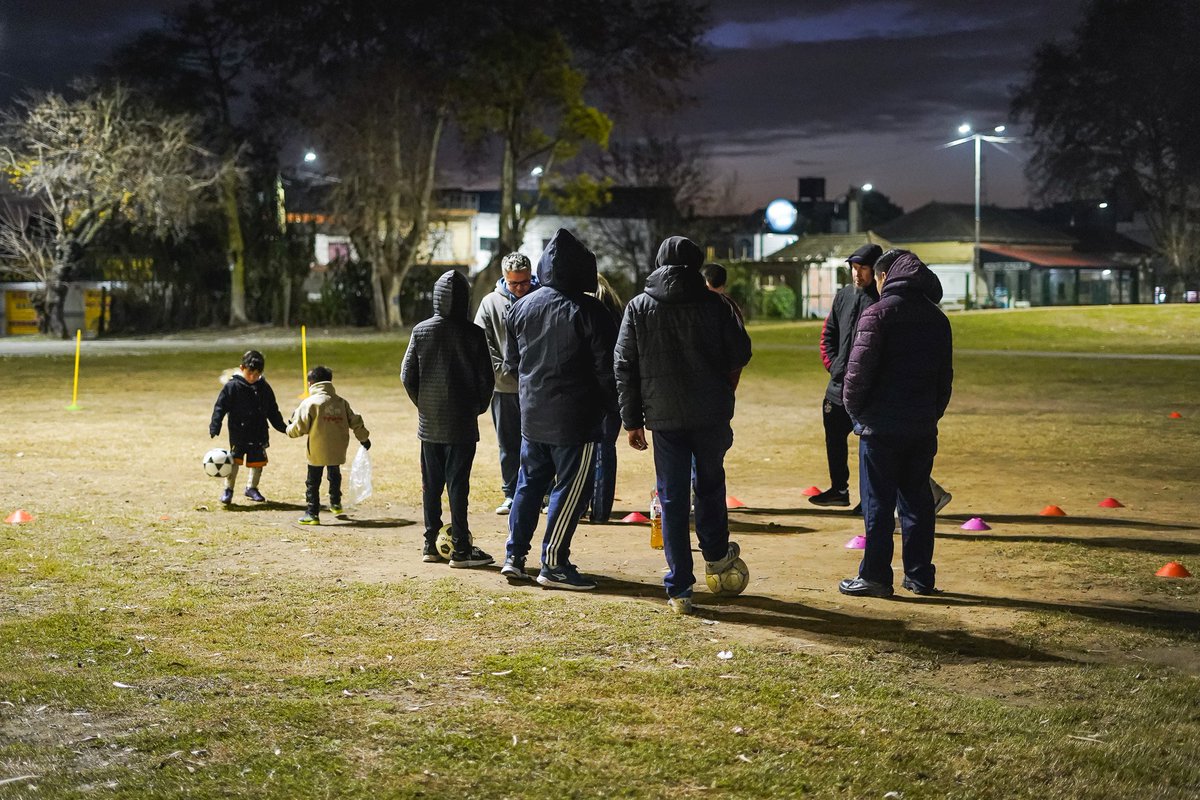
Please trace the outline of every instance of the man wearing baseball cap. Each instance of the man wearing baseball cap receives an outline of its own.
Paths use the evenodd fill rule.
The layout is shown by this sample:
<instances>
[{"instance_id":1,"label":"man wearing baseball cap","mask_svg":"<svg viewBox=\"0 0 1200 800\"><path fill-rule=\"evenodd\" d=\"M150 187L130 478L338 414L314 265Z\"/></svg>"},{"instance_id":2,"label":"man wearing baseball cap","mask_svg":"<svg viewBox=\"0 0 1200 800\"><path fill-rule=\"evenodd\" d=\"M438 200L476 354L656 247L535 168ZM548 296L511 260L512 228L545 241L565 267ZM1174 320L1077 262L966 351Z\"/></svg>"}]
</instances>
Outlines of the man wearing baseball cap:
<instances>
[{"instance_id":1,"label":"man wearing baseball cap","mask_svg":"<svg viewBox=\"0 0 1200 800\"><path fill-rule=\"evenodd\" d=\"M823 363L830 376L822 407L826 452L831 483L830 488L809 499L812 504L827 507L849 507L849 476L847 440L854 427L843 405L842 395L844 374L858 320L863 310L878 300L879 296L875 285L874 266L883 251L878 244L866 244L854 251L847 259L853 282L838 291L822 329L820 340L820 352Z\"/></svg>"}]
</instances>

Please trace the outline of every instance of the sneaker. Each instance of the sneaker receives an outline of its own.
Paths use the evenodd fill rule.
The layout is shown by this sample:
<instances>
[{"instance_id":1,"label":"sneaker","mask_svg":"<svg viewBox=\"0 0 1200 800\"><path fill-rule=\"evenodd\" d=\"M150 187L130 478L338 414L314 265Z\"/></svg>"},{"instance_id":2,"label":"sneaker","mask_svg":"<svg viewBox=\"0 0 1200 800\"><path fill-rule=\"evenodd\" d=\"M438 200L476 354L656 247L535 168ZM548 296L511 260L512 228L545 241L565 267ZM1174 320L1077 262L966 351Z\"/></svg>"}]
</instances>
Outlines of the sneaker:
<instances>
[{"instance_id":1,"label":"sneaker","mask_svg":"<svg viewBox=\"0 0 1200 800\"><path fill-rule=\"evenodd\" d=\"M944 492L935 502L934 511L936 515L950 503L952 499L952 494L949 492Z\"/></svg>"},{"instance_id":2,"label":"sneaker","mask_svg":"<svg viewBox=\"0 0 1200 800\"><path fill-rule=\"evenodd\" d=\"M892 586L863 579L857 576L851 579L844 579L839 584L839 591L843 594L854 596L867 596L881 598L887 598L892 596L894 592Z\"/></svg>"},{"instance_id":3,"label":"sneaker","mask_svg":"<svg viewBox=\"0 0 1200 800\"><path fill-rule=\"evenodd\" d=\"M544 515L548 513L549 504L547 500L542 505L540 509L540 513Z\"/></svg>"},{"instance_id":4,"label":"sneaker","mask_svg":"<svg viewBox=\"0 0 1200 800\"><path fill-rule=\"evenodd\" d=\"M329 507L331 514L336 517L342 516L344 513L343 507L339 504L331 504Z\"/></svg>"},{"instance_id":5,"label":"sneaker","mask_svg":"<svg viewBox=\"0 0 1200 800\"><path fill-rule=\"evenodd\" d=\"M554 568L542 567L536 579L539 584L545 587L575 591L585 591L595 589L597 584L593 581L582 576L574 565L569 564Z\"/></svg>"},{"instance_id":6,"label":"sneaker","mask_svg":"<svg viewBox=\"0 0 1200 800\"><path fill-rule=\"evenodd\" d=\"M526 561L524 557L507 557L499 573L512 583L519 583L533 580L532 578L526 571Z\"/></svg>"},{"instance_id":7,"label":"sneaker","mask_svg":"<svg viewBox=\"0 0 1200 800\"><path fill-rule=\"evenodd\" d=\"M941 594L942 590L932 587L925 587L905 577L902 582L902 587L907 590L917 595L926 596Z\"/></svg>"},{"instance_id":8,"label":"sneaker","mask_svg":"<svg viewBox=\"0 0 1200 800\"><path fill-rule=\"evenodd\" d=\"M233 495L233 491L231 488L224 489L220 497L220 503L224 505L228 505L232 503Z\"/></svg>"},{"instance_id":9,"label":"sneaker","mask_svg":"<svg viewBox=\"0 0 1200 800\"><path fill-rule=\"evenodd\" d=\"M503 516L511 514L510 513L513 501L512 498L506 498L495 510L495 514Z\"/></svg>"},{"instance_id":10,"label":"sneaker","mask_svg":"<svg viewBox=\"0 0 1200 800\"><path fill-rule=\"evenodd\" d=\"M247 487L243 495L251 500L257 502L265 502L266 498L261 493L257 487Z\"/></svg>"},{"instance_id":11,"label":"sneaker","mask_svg":"<svg viewBox=\"0 0 1200 800\"><path fill-rule=\"evenodd\" d=\"M469 551L465 551L461 552L457 551L453 553L450 559L449 564L451 568L470 568L491 565L495 560L477 547L472 546Z\"/></svg>"},{"instance_id":12,"label":"sneaker","mask_svg":"<svg viewBox=\"0 0 1200 800\"><path fill-rule=\"evenodd\" d=\"M818 506L827 507L846 507L850 506L848 490L835 490L831 488L818 494L809 498L810 503Z\"/></svg>"},{"instance_id":13,"label":"sneaker","mask_svg":"<svg viewBox=\"0 0 1200 800\"><path fill-rule=\"evenodd\" d=\"M862 505L860 501L859 503L854 506L850 513L857 516L863 516Z\"/></svg>"},{"instance_id":14,"label":"sneaker","mask_svg":"<svg viewBox=\"0 0 1200 800\"><path fill-rule=\"evenodd\" d=\"M319 516L306 513L299 521L299 524L304 525L320 525Z\"/></svg>"},{"instance_id":15,"label":"sneaker","mask_svg":"<svg viewBox=\"0 0 1200 800\"><path fill-rule=\"evenodd\" d=\"M423 546L422 554L422 561L426 563L436 563L443 560L438 550L435 542L426 541Z\"/></svg>"},{"instance_id":16,"label":"sneaker","mask_svg":"<svg viewBox=\"0 0 1200 800\"><path fill-rule=\"evenodd\" d=\"M706 574L712 575L721 573L727 570L740 556L740 546L735 542L730 542L725 556L717 561L705 561Z\"/></svg>"},{"instance_id":17,"label":"sneaker","mask_svg":"<svg viewBox=\"0 0 1200 800\"><path fill-rule=\"evenodd\" d=\"M675 615L690 615L694 613L692 596L682 596L668 599L668 607Z\"/></svg>"}]
</instances>

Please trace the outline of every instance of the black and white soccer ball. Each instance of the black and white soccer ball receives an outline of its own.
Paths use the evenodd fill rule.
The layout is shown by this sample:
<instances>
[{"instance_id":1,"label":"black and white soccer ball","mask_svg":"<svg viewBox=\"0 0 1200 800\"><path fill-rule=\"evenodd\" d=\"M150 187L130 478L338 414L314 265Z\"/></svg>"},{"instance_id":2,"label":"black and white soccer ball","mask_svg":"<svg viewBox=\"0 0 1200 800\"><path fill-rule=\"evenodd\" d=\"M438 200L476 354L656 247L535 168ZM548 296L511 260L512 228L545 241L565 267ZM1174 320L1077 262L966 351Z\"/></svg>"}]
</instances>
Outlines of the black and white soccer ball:
<instances>
[{"instance_id":1,"label":"black and white soccer ball","mask_svg":"<svg viewBox=\"0 0 1200 800\"><path fill-rule=\"evenodd\" d=\"M233 458L229 451L221 448L214 448L206 452L202 460L202 466L206 475L217 478L227 477L231 474L233 466Z\"/></svg>"},{"instance_id":2,"label":"black and white soccer ball","mask_svg":"<svg viewBox=\"0 0 1200 800\"><path fill-rule=\"evenodd\" d=\"M441 529L436 540L435 545L441 558L447 561L451 560L455 549L454 547L451 524L446 524ZM473 545L473 541L468 541L468 548Z\"/></svg>"}]
</instances>

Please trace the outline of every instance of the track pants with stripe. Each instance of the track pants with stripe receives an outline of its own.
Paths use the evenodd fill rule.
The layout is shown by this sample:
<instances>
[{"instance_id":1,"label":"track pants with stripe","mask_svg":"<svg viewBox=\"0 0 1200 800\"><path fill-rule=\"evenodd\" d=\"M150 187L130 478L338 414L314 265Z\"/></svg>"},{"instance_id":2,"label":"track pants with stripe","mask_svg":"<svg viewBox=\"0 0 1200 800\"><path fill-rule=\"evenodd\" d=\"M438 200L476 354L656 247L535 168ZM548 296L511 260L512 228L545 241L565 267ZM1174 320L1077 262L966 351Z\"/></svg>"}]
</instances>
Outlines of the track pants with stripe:
<instances>
[{"instance_id":1,"label":"track pants with stripe","mask_svg":"<svg viewBox=\"0 0 1200 800\"><path fill-rule=\"evenodd\" d=\"M547 526L541 549L541 564L552 569L569 564L570 544L582 512L587 506L592 494L595 443L556 445L522 439L521 464L509 519L510 531L505 554L511 558L524 558L528 553L539 519L541 501L550 487L549 505L546 517Z\"/></svg>"}]
</instances>

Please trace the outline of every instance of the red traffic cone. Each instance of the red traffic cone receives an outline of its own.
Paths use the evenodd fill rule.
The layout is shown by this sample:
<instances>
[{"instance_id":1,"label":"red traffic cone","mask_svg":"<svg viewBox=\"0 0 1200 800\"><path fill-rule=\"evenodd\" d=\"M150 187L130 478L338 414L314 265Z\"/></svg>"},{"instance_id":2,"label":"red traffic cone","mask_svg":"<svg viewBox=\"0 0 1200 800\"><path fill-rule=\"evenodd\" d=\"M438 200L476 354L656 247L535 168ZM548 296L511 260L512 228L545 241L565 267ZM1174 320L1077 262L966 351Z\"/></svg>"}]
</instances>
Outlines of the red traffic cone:
<instances>
[{"instance_id":1,"label":"red traffic cone","mask_svg":"<svg viewBox=\"0 0 1200 800\"><path fill-rule=\"evenodd\" d=\"M747 505L739 499L731 495L726 497L726 503L727 509L743 508Z\"/></svg>"},{"instance_id":2,"label":"red traffic cone","mask_svg":"<svg viewBox=\"0 0 1200 800\"><path fill-rule=\"evenodd\" d=\"M1108 508L1119 508L1126 507L1121 502L1111 497L1107 497L1099 503L1099 507Z\"/></svg>"},{"instance_id":3,"label":"red traffic cone","mask_svg":"<svg viewBox=\"0 0 1200 800\"><path fill-rule=\"evenodd\" d=\"M4 519L7 524L20 524L33 521L36 518L23 509L18 509Z\"/></svg>"},{"instance_id":4,"label":"red traffic cone","mask_svg":"<svg viewBox=\"0 0 1200 800\"><path fill-rule=\"evenodd\" d=\"M972 517L960 527L962 530L975 531L982 531L991 530L991 528L981 517Z\"/></svg>"},{"instance_id":5,"label":"red traffic cone","mask_svg":"<svg viewBox=\"0 0 1200 800\"><path fill-rule=\"evenodd\" d=\"M807 496L815 496L821 494L821 490L815 486L811 486L806 489L802 490L801 494Z\"/></svg>"},{"instance_id":6,"label":"red traffic cone","mask_svg":"<svg viewBox=\"0 0 1200 800\"><path fill-rule=\"evenodd\" d=\"M632 512L621 519L622 522L629 523L642 523L649 522L649 518L648 518L639 512Z\"/></svg>"},{"instance_id":7,"label":"red traffic cone","mask_svg":"<svg viewBox=\"0 0 1200 800\"><path fill-rule=\"evenodd\" d=\"M1056 505L1048 505L1039 512L1039 516L1067 516L1065 511Z\"/></svg>"},{"instance_id":8,"label":"red traffic cone","mask_svg":"<svg viewBox=\"0 0 1200 800\"><path fill-rule=\"evenodd\" d=\"M1191 577L1191 573L1187 570L1185 566L1175 561L1171 561L1166 564L1156 572L1156 576L1162 577L1179 578L1184 578Z\"/></svg>"},{"instance_id":9,"label":"red traffic cone","mask_svg":"<svg viewBox=\"0 0 1200 800\"><path fill-rule=\"evenodd\" d=\"M1178 412L1172 412L1169 414L1169 418L1174 419L1182 419L1182 415Z\"/></svg>"}]
</instances>

